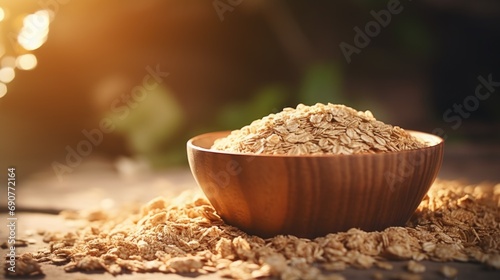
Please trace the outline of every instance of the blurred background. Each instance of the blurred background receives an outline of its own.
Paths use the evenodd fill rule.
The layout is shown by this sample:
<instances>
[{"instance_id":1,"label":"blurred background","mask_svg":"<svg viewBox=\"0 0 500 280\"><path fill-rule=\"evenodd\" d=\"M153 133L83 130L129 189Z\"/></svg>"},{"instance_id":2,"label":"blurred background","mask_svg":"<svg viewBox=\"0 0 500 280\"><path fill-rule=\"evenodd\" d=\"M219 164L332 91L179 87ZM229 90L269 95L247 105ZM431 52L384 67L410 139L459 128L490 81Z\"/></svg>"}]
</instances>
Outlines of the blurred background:
<instances>
[{"instance_id":1,"label":"blurred background","mask_svg":"<svg viewBox=\"0 0 500 280\"><path fill-rule=\"evenodd\" d=\"M174 167L186 167L185 144L190 137L207 131L236 129L268 114L299 103L312 104L319 102L342 103L359 110L371 110L378 119L410 129L436 133L447 138L446 172L465 173L475 180L500 180L498 172L500 151L500 2L495 0L461 1L426 0L422 1L390 1L380 0L333 1L225 0L203 1L168 0L0 0L0 167L17 166L20 179L42 173L52 176L71 174L98 162L119 162L106 168L126 168L127 164L146 166L159 171ZM365 30L380 12L397 2L399 13L391 14L386 26ZM491 82L481 90L484 101L476 97L476 87L481 84L479 76ZM355 49L347 59L340 46L343 42ZM356 45L361 40L354 27L364 30L366 46Z\"/></svg>"}]
</instances>

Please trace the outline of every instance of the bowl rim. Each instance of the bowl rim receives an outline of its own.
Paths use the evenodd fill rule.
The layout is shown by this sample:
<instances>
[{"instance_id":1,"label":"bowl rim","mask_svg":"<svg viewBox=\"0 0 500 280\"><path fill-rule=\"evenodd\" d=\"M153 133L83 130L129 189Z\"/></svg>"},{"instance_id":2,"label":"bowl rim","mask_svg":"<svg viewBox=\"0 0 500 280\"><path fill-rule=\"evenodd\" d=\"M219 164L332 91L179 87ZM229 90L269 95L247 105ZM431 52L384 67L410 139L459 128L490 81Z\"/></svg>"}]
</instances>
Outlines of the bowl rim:
<instances>
[{"instance_id":1,"label":"bowl rim","mask_svg":"<svg viewBox=\"0 0 500 280\"><path fill-rule=\"evenodd\" d=\"M268 157L269 158L320 158L343 157L368 157L401 154L419 152L431 149L434 149L439 146L444 145L445 140L441 137L433 134L420 131L404 129L405 131L416 137L420 136L421 137L430 138L434 140L430 145L421 148L398 151L393 151L374 153L343 154L313 154L297 155L275 154L240 153L236 152L229 152L201 147L194 144L194 142L210 135L227 133L226 137L232 132L231 130L221 131L216 131L200 134L189 139L186 144L188 148L208 153L236 156Z\"/></svg>"}]
</instances>

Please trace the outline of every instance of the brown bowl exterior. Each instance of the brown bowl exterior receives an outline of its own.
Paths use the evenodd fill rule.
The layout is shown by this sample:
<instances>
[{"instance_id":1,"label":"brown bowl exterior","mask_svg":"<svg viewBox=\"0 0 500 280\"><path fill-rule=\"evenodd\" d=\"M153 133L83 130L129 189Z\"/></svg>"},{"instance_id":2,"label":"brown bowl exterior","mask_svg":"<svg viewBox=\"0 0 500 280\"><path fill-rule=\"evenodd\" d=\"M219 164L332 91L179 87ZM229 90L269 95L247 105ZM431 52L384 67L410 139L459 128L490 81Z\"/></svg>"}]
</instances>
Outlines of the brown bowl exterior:
<instances>
[{"instance_id":1,"label":"brown bowl exterior","mask_svg":"<svg viewBox=\"0 0 500 280\"><path fill-rule=\"evenodd\" d=\"M354 228L358 228L368 231L381 230L387 227L404 225L415 211L436 177L442 162L444 142L441 138L426 133L409 131L414 135L432 142L431 146L416 150L373 154L290 156L227 153L209 149L216 139L226 136L230 132L217 132L204 134L193 138L187 142L187 150L190 167L195 179L213 206L224 221L249 233L265 237L287 234L311 238Z\"/></svg>"}]
</instances>

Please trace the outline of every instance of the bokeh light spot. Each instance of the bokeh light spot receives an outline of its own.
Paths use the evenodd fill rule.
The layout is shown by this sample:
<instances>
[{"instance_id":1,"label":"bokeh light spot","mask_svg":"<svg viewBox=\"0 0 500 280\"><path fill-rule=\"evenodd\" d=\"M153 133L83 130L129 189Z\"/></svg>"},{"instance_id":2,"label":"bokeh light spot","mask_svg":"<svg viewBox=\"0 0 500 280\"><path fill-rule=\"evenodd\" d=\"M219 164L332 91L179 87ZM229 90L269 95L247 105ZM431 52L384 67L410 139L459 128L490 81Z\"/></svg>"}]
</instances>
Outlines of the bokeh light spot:
<instances>
[{"instance_id":1,"label":"bokeh light spot","mask_svg":"<svg viewBox=\"0 0 500 280\"><path fill-rule=\"evenodd\" d=\"M5 67L1 69L0 70L0 81L4 83L8 83L12 81L15 77L15 72L13 68L9 67Z\"/></svg>"},{"instance_id":2,"label":"bokeh light spot","mask_svg":"<svg viewBox=\"0 0 500 280\"><path fill-rule=\"evenodd\" d=\"M1 83L0 84L0 98L4 97L6 95L7 91L7 86L5 84Z\"/></svg>"},{"instance_id":3,"label":"bokeh light spot","mask_svg":"<svg viewBox=\"0 0 500 280\"><path fill-rule=\"evenodd\" d=\"M38 48L43 45L46 41L48 36L50 20L50 13L46 10L41 10L26 16L23 21L23 26L17 38L18 42L24 49L29 50L34 50Z\"/></svg>"},{"instance_id":4,"label":"bokeh light spot","mask_svg":"<svg viewBox=\"0 0 500 280\"><path fill-rule=\"evenodd\" d=\"M34 69L37 65L37 59L35 55L31 54L26 54L19 56L16 60L16 67L22 70L30 70Z\"/></svg>"},{"instance_id":5,"label":"bokeh light spot","mask_svg":"<svg viewBox=\"0 0 500 280\"><path fill-rule=\"evenodd\" d=\"M5 13L4 9L0 7L0 22L4 20L5 18Z\"/></svg>"},{"instance_id":6,"label":"bokeh light spot","mask_svg":"<svg viewBox=\"0 0 500 280\"><path fill-rule=\"evenodd\" d=\"M6 67L14 68L16 65L16 57L12 56L6 56L4 57L3 57L0 63L1 68Z\"/></svg>"}]
</instances>

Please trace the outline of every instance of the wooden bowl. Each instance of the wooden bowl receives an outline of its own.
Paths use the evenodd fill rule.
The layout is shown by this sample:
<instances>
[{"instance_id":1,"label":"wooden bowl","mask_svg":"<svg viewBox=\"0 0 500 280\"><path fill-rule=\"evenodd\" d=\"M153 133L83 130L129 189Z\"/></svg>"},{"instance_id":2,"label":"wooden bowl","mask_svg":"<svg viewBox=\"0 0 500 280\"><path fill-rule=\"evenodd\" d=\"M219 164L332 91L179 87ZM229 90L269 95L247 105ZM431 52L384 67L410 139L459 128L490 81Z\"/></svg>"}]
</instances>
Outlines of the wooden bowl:
<instances>
[{"instance_id":1,"label":"wooden bowl","mask_svg":"<svg viewBox=\"0 0 500 280\"><path fill-rule=\"evenodd\" d=\"M187 141L187 150L190 167L195 179L213 206L224 221L249 233L264 237L287 234L311 238L354 228L359 228L366 231L382 230L387 227L404 225L414 212L437 176L442 162L444 142L439 137L421 132L409 131L414 136L423 139L429 143L427 147L408 151L371 154L339 155L309 155L303 156L265 155L228 153L209 149L214 141L229 134L229 132L216 132L200 135Z\"/></svg>"}]
</instances>

